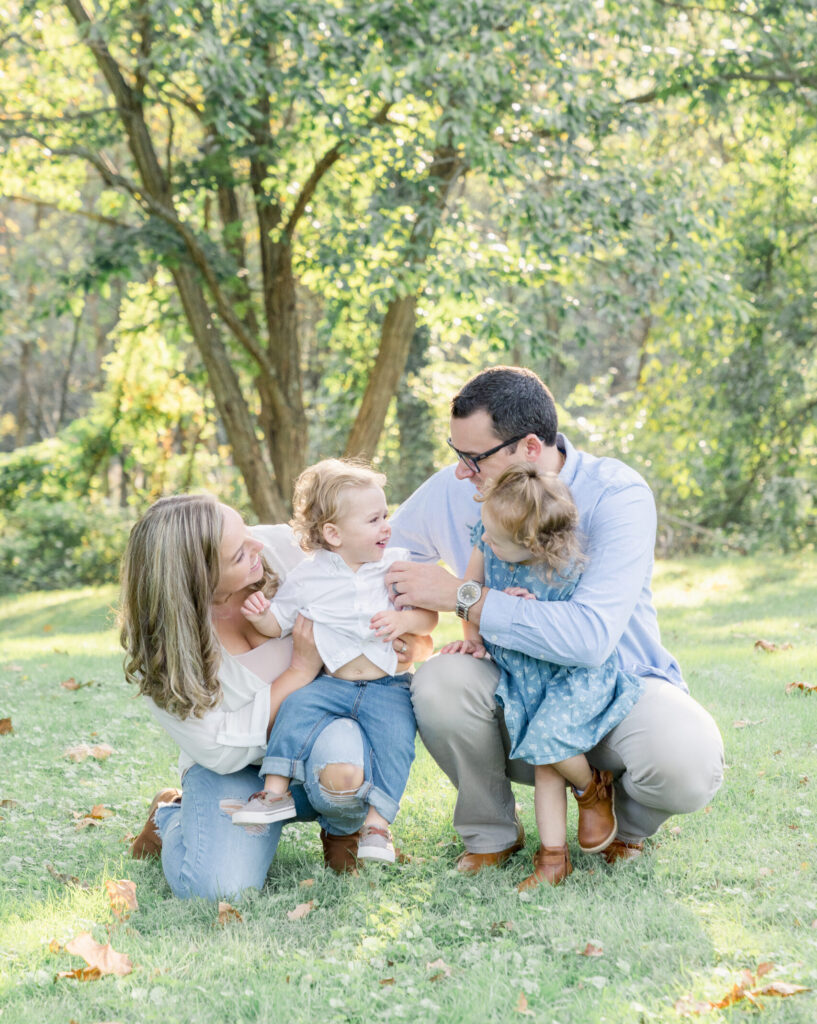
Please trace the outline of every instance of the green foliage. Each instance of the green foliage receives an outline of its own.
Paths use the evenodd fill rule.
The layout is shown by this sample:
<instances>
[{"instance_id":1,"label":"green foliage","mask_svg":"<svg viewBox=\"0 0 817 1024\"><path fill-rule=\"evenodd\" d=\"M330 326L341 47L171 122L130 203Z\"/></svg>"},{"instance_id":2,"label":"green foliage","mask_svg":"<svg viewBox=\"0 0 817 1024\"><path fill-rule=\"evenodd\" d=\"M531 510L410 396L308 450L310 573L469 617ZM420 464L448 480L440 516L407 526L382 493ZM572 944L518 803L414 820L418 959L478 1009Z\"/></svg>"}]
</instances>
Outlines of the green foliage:
<instances>
[{"instance_id":1,"label":"green foliage","mask_svg":"<svg viewBox=\"0 0 817 1024\"><path fill-rule=\"evenodd\" d=\"M117 581L119 564L133 520L132 516L99 503L91 504L86 500L62 501L28 498L17 503L12 511L0 513L0 590L7 592L62 589L71 586L111 583Z\"/></svg>"}]
</instances>

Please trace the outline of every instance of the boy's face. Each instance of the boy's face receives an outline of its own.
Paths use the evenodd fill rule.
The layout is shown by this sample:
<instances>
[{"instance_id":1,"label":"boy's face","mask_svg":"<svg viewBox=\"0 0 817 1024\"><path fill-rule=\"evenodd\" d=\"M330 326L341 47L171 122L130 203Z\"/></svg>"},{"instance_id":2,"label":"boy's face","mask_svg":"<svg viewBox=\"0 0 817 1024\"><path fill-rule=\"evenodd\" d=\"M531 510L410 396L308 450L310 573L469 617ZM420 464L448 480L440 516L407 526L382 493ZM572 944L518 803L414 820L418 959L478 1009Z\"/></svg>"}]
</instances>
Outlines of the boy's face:
<instances>
[{"instance_id":1,"label":"boy's face","mask_svg":"<svg viewBox=\"0 0 817 1024\"><path fill-rule=\"evenodd\" d=\"M337 552L354 571L364 563L380 561L391 535L391 528L388 522L388 512L384 491L376 486L361 488L350 488L342 495L341 512L334 523L324 525L324 536L331 549Z\"/></svg>"},{"instance_id":2,"label":"boy's face","mask_svg":"<svg viewBox=\"0 0 817 1024\"><path fill-rule=\"evenodd\" d=\"M482 511L482 518L484 529L484 540L498 558L505 562L514 563L527 562L532 556L527 549L515 542L512 538L502 527L491 513L490 508L484 505Z\"/></svg>"}]
</instances>

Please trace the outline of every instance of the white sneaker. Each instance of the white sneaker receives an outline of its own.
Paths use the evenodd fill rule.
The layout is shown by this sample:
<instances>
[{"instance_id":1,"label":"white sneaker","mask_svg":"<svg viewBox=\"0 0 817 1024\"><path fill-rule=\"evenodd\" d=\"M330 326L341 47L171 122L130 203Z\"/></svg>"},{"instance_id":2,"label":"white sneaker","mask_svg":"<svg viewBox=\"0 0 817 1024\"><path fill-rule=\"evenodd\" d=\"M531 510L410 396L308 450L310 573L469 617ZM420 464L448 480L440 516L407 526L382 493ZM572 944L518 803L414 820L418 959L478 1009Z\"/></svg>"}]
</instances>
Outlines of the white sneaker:
<instances>
[{"instance_id":1,"label":"white sneaker","mask_svg":"<svg viewBox=\"0 0 817 1024\"><path fill-rule=\"evenodd\" d=\"M359 860L370 860L388 863L394 863L396 858L393 841L390 831L376 826L368 826L364 825L361 831L358 846L357 856Z\"/></svg>"},{"instance_id":2,"label":"white sneaker","mask_svg":"<svg viewBox=\"0 0 817 1024\"><path fill-rule=\"evenodd\" d=\"M249 801L232 814L232 822L237 825L252 824L266 824L281 820L293 818L297 815L294 801L289 790L283 794L276 794L266 791L261 791L252 795Z\"/></svg>"}]
</instances>

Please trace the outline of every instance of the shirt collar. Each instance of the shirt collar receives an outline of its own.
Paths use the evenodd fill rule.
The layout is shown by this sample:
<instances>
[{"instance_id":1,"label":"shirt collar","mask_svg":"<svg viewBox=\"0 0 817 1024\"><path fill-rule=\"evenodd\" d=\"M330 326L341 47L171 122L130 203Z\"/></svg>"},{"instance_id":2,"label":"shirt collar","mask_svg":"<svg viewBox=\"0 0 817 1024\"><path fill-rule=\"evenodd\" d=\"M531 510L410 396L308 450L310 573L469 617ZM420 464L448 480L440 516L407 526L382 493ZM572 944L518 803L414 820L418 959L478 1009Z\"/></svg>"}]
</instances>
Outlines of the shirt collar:
<instances>
[{"instance_id":1,"label":"shirt collar","mask_svg":"<svg viewBox=\"0 0 817 1024\"><path fill-rule=\"evenodd\" d=\"M560 479L569 487L573 484L578 469L579 457L577 450L562 433L557 433L556 442L557 449L565 455L565 462L559 474Z\"/></svg>"}]
</instances>

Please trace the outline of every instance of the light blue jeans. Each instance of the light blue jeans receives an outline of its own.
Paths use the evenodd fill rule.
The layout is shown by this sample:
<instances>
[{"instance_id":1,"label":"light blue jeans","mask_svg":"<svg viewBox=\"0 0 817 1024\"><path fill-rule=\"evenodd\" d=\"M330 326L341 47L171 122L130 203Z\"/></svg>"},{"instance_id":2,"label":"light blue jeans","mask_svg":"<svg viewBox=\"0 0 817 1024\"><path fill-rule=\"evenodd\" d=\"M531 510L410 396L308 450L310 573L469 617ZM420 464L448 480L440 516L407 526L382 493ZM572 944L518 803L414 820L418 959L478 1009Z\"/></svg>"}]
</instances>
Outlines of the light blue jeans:
<instances>
[{"instance_id":1,"label":"light blue jeans","mask_svg":"<svg viewBox=\"0 0 817 1024\"><path fill-rule=\"evenodd\" d=\"M213 900L224 897L235 897L248 888L261 889L276 851L284 822L278 822L262 827L254 834L232 823L231 816L219 806L225 800L244 803L259 787L258 767L251 765L237 772L221 775L195 764L183 774L181 803L159 807L154 819L162 839L162 867L171 890L179 898L201 897ZM356 722L340 717L325 727L313 745L302 784L292 784L291 789L298 813L297 820L308 821L317 819L326 831L338 835L349 835L360 828L369 808L363 796L371 789L371 780L366 780L357 791L337 794L324 788L317 776L329 764L352 764L365 770L371 763L371 750L364 750L364 737Z\"/></svg>"}]
</instances>

